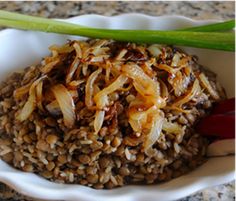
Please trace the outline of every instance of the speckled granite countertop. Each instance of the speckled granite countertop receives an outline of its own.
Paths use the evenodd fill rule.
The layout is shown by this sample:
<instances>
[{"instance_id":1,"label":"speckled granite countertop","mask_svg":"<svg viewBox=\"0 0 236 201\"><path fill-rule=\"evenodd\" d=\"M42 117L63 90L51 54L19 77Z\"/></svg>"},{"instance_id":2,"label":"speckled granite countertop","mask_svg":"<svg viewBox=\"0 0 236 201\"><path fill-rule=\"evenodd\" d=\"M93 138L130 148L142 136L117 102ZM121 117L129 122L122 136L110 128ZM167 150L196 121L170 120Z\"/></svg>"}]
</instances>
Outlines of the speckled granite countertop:
<instances>
[{"instance_id":1,"label":"speckled granite countertop","mask_svg":"<svg viewBox=\"0 0 236 201\"><path fill-rule=\"evenodd\" d=\"M47 17L66 18L74 16L93 13L110 16L111 15L115 15L123 13L134 12L152 15L184 15L196 19L221 19L225 20L235 18L234 1L228 2L161 2L95 2L24 2L6 2L0 1L0 9L11 11L16 11L22 13ZM235 183L233 180L232 182L212 188L206 189L189 196L178 201L231 201L235 200ZM34 199L26 197L19 194L0 182L0 201L37 201Z\"/></svg>"}]
</instances>

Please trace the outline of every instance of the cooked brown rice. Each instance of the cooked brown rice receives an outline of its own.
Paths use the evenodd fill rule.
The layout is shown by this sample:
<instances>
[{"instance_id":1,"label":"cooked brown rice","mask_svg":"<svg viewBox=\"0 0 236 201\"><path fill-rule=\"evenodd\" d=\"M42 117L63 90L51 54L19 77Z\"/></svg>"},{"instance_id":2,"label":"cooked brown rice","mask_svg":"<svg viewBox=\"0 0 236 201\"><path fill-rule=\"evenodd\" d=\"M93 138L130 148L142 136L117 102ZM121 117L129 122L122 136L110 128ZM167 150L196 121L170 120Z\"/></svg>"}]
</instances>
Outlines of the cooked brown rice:
<instances>
[{"instance_id":1,"label":"cooked brown rice","mask_svg":"<svg viewBox=\"0 0 236 201\"><path fill-rule=\"evenodd\" d=\"M196 62L197 58L189 55L178 49L172 47L155 45L150 46L116 42L108 40L90 40L88 41L71 41L60 47L55 45L49 48L52 52L51 56L45 57L39 65L27 67L22 73L14 73L0 85L0 156L2 160L21 170L38 174L49 180L62 183L75 183L90 186L97 189L117 187L133 183L145 183L149 184L172 179L188 172L204 162L207 140L195 132L193 127L197 120L209 112L213 103L225 97L223 90L217 82L213 73L204 69ZM107 93L103 91L112 85L117 85Z\"/></svg>"}]
</instances>

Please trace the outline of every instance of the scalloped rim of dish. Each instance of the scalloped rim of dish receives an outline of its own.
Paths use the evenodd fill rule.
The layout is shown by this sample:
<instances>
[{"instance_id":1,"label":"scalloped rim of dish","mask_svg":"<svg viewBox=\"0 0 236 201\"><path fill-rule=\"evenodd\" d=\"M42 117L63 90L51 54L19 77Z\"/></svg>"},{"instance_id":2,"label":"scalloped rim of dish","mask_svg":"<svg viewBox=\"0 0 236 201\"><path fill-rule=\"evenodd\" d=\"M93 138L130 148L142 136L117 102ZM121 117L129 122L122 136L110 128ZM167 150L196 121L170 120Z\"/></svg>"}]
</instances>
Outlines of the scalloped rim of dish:
<instances>
[{"instance_id":1,"label":"scalloped rim of dish","mask_svg":"<svg viewBox=\"0 0 236 201\"><path fill-rule=\"evenodd\" d=\"M47 180L32 173L26 173L15 169L11 167L4 162L0 160L0 165L4 170L0 170L0 181L8 185L20 193L37 198L51 200L70 200L91 201L99 200L104 201L115 200L132 201L137 201L152 200L160 198L161 200L166 201L181 198L204 188L221 184L233 180L235 175L232 169L232 163L234 160L234 156L227 156L225 157L218 157L209 159L209 161L198 168L185 175L164 183L152 185L130 185L110 190L95 190L85 186L70 184L58 184ZM84 19L93 18L97 20L105 20L111 22L117 18L141 18L150 21L159 18L158 19L170 21L174 20L185 21L189 26L207 24L213 22L219 22L219 20L195 20L182 16L177 15L155 16L151 16L143 14L133 13L128 13L109 17L95 14L90 14L78 16L67 19L60 19L60 20L74 23ZM217 172L216 164L218 164L223 158L225 162L221 165L229 171L223 173L218 171L218 174L208 175L199 179L204 173L205 166L210 166L213 172ZM1 31L0 30L0 35L14 31L14 29L6 29ZM171 186L178 186L178 188L171 189ZM180 180L185 184L179 184ZM201 173L199 177L199 172Z\"/></svg>"},{"instance_id":2,"label":"scalloped rim of dish","mask_svg":"<svg viewBox=\"0 0 236 201\"><path fill-rule=\"evenodd\" d=\"M79 16L75 16L70 18L65 19L53 18L57 20L64 21L74 23L76 24L76 22L78 19L89 18L94 18L111 21L112 19L123 17L121 18L130 17L141 17L148 20L153 20L157 18L160 19L177 20L175 19L182 20L183 20L189 23L190 27L194 22L195 26L207 24L216 22L220 22L222 21L213 19L203 20L195 20L184 16L178 15L173 15L155 16L150 15L135 13L123 13L125 14L121 14L113 16L105 16L97 14L87 14ZM0 35L10 31L14 30L16 29L9 28L5 28L7 29L0 30Z\"/></svg>"}]
</instances>

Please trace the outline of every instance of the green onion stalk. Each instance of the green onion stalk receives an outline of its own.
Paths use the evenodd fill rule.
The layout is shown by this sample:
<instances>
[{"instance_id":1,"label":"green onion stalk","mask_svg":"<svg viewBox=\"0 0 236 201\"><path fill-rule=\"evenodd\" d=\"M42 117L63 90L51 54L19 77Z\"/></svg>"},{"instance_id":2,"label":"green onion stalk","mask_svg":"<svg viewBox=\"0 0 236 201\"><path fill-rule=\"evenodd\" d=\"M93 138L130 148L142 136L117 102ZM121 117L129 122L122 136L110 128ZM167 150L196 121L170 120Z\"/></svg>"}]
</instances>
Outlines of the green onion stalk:
<instances>
[{"instance_id":1,"label":"green onion stalk","mask_svg":"<svg viewBox=\"0 0 236 201\"><path fill-rule=\"evenodd\" d=\"M195 27L179 30L164 31L156 30L117 30L107 29L93 28L79 25L62 21L52 19L48 19L40 17L36 17L9 12L0 10L0 26L8 27L26 30L30 30L54 33L63 34L82 36L92 38L96 38L111 39L119 41L153 44L154 43L172 45L176 45L212 49L230 51L235 51L235 37L233 32L221 32L226 31L233 29L235 25L235 21L230 19L230 21Z\"/></svg>"}]
</instances>

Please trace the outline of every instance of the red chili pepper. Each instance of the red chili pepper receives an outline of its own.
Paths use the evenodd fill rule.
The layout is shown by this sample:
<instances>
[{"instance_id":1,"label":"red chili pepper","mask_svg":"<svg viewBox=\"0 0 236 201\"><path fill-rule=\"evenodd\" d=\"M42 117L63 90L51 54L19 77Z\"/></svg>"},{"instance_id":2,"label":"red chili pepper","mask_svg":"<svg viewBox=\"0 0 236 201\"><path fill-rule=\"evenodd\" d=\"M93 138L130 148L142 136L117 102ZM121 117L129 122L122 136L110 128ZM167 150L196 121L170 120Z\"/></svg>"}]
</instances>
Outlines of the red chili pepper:
<instances>
[{"instance_id":1,"label":"red chili pepper","mask_svg":"<svg viewBox=\"0 0 236 201\"><path fill-rule=\"evenodd\" d=\"M235 98L233 98L221 102L215 105L211 114L208 116L204 118L197 124L196 129L198 132L206 136L214 136L218 138L219 139L230 139L235 138Z\"/></svg>"}]
</instances>

